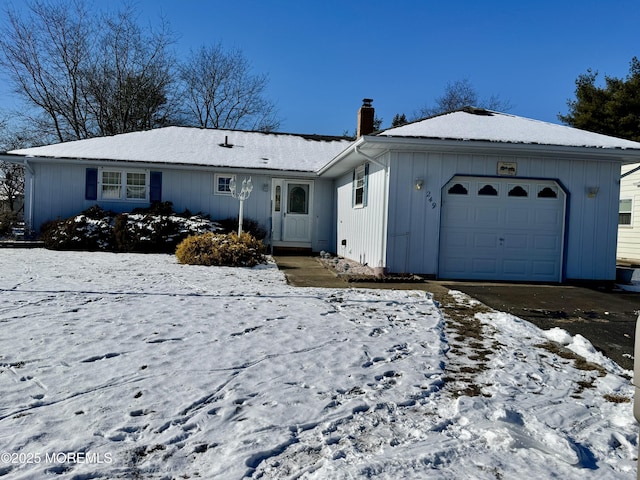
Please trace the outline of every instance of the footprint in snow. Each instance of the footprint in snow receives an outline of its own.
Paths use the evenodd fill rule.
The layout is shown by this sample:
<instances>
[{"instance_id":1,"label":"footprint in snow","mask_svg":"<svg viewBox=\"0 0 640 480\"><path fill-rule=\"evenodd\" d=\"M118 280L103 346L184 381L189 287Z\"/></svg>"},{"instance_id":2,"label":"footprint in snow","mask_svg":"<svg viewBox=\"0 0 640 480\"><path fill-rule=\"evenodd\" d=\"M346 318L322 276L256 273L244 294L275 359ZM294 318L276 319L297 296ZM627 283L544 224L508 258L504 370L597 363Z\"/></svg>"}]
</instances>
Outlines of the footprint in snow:
<instances>
[{"instance_id":1,"label":"footprint in snow","mask_svg":"<svg viewBox=\"0 0 640 480\"><path fill-rule=\"evenodd\" d=\"M100 360L112 358L122 355L119 353L108 353L104 355L93 356L81 361L83 363L92 363Z\"/></svg>"}]
</instances>

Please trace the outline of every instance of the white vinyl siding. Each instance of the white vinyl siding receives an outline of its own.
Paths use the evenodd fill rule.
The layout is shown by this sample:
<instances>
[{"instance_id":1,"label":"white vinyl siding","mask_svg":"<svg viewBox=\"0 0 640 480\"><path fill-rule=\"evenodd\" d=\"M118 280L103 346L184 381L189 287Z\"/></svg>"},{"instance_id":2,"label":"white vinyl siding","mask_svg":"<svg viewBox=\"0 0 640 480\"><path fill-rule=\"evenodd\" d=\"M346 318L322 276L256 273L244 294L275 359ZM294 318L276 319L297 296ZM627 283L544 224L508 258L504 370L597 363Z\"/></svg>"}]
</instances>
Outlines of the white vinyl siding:
<instances>
[{"instance_id":1,"label":"white vinyl siding","mask_svg":"<svg viewBox=\"0 0 640 480\"><path fill-rule=\"evenodd\" d=\"M621 172L623 176L620 181L620 190L618 218L617 258L620 263L625 264L640 264L640 216L637 211L640 201L640 164L631 164L622 166Z\"/></svg>"},{"instance_id":2,"label":"white vinyl siding","mask_svg":"<svg viewBox=\"0 0 640 480\"><path fill-rule=\"evenodd\" d=\"M632 222L633 200L631 199L621 199L619 202L619 225L624 226L631 226Z\"/></svg>"},{"instance_id":3,"label":"white vinyl siding","mask_svg":"<svg viewBox=\"0 0 640 480\"><path fill-rule=\"evenodd\" d=\"M354 171L345 174L336 180L337 192L337 230L336 234L337 254L374 268L386 266L386 202L387 194L386 171L379 163L369 163L368 167L362 166L358 169L365 173L364 180L363 207L355 207L356 185Z\"/></svg>"}]
</instances>

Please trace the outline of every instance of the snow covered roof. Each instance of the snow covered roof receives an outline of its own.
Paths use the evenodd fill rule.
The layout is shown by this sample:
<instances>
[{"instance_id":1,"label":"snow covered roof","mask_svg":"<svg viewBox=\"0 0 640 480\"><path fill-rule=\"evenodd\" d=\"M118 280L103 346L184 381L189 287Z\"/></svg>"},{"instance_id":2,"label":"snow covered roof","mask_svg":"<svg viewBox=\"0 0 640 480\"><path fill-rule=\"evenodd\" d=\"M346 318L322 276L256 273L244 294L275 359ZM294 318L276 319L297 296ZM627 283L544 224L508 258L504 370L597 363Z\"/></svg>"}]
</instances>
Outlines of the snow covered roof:
<instances>
[{"instance_id":1,"label":"snow covered roof","mask_svg":"<svg viewBox=\"0 0 640 480\"><path fill-rule=\"evenodd\" d=\"M640 149L640 143L586 131L570 127L492 111L470 107L461 110L429 118L380 132L377 137L402 137L496 142L505 143L527 144L614 149Z\"/></svg>"},{"instance_id":2,"label":"snow covered roof","mask_svg":"<svg viewBox=\"0 0 640 480\"><path fill-rule=\"evenodd\" d=\"M267 169L276 170L315 172L347 147L352 142L341 137L271 133L185 127L167 127L153 130L80 140L45 146L15 150L7 153L30 157L127 161L155 163Z\"/></svg>"}]
</instances>

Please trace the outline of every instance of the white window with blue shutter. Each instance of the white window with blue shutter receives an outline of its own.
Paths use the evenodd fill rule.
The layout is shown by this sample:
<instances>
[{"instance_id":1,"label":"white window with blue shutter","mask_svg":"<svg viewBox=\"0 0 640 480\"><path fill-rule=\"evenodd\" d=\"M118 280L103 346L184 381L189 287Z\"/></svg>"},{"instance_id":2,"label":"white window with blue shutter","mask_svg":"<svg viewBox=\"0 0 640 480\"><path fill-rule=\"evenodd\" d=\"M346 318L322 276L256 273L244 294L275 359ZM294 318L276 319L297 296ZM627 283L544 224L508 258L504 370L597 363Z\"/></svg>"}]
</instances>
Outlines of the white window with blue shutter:
<instances>
[{"instance_id":1,"label":"white window with blue shutter","mask_svg":"<svg viewBox=\"0 0 640 480\"><path fill-rule=\"evenodd\" d=\"M151 171L149 175L150 179L149 196L149 201L152 203L157 203L162 201L162 172L157 172Z\"/></svg>"},{"instance_id":2,"label":"white window with blue shutter","mask_svg":"<svg viewBox=\"0 0 640 480\"><path fill-rule=\"evenodd\" d=\"M85 200L121 200L157 203L162 201L162 172L150 172L146 170L129 170L86 168L85 183Z\"/></svg>"},{"instance_id":3,"label":"white window with blue shutter","mask_svg":"<svg viewBox=\"0 0 640 480\"><path fill-rule=\"evenodd\" d=\"M353 185L352 204L354 208L363 208L367 206L368 184L369 164L364 164L354 170L353 177Z\"/></svg>"},{"instance_id":4,"label":"white window with blue shutter","mask_svg":"<svg viewBox=\"0 0 640 480\"><path fill-rule=\"evenodd\" d=\"M85 183L85 200L97 200L98 196L98 168L86 168Z\"/></svg>"}]
</instances>

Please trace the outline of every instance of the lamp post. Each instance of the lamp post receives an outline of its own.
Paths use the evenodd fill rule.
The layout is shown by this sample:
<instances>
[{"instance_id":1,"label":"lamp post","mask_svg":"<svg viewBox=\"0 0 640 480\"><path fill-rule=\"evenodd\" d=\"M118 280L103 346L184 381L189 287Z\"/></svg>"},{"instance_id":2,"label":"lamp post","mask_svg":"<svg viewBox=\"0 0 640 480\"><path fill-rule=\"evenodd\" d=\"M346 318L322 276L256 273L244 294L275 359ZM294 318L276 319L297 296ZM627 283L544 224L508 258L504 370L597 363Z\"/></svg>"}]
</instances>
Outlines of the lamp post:
<instances>
[{"instance_id":1,"label":"lamp post","mask_svg":"<svg viewBox=\"0 0 640 480\"><path fill-rule=\"evenodd\" d=\"M240 236L242 232L243 220L243 205L244 201L249 197L253 189L251 177L243 179L241 188L240 192L236 192L236 185L235 176L230 179L229 186L230 192L233 198L237 198L240 203L239 207L238 232L238 236Z\"/></svg>"}]
</instances>

